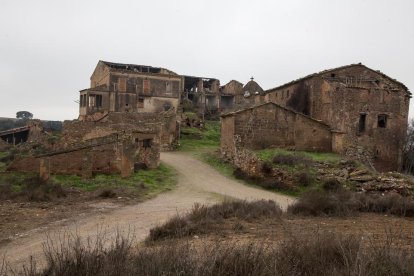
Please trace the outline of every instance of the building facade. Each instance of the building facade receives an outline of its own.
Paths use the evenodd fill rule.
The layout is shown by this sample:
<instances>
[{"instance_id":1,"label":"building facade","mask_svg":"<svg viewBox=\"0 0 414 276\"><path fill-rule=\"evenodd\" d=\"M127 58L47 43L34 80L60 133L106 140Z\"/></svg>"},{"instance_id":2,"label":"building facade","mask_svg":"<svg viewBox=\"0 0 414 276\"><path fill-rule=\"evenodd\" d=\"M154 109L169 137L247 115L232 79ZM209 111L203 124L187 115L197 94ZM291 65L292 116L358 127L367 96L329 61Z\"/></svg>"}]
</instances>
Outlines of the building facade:
<instances>
[{"instance_id":1,"label":"building facade","mask_svg":"<svg viewBox=\"0 0 414 276\"><path fill-rule=\"evenodd\" d=\"M181 76L167 69L155 67L129 64L114 63L103 61L99 61L90 79L91 83L91 87L80 91L79 110L79 119L83 119L89 115L93 115L99 113L104 114L110 112L159 112L168 110L172 108L177 110L183 85Z\"/></svg>"},{"instance_id":2,"label":"building facade","mask_svg":"<svg viewBox=\"0 0 414 276\"><path fill-rule=\"evenodd\" d=\"M262 100L275 103L288 109L306 116L329 126L332 134L331 145L332 151L364 161L380 171L399 170L402 164L402 154L407 128L409 105L411 94L405 85L378 71L373 70L361 64L353 64L316 73L272 89L267 90ZM280 120L276 119L273 123L281 124ZM275 137L281 133L274 132Z\"/></svg>"}]
</instances>

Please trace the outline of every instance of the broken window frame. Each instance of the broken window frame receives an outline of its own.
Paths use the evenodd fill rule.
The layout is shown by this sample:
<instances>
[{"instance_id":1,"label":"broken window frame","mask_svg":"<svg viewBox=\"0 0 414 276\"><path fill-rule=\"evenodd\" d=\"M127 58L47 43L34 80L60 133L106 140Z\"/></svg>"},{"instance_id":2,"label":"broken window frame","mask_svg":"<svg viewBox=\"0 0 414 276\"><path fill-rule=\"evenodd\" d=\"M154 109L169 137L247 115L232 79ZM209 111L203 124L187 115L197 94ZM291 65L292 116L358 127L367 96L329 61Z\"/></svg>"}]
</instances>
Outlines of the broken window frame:
<instances>
[{"instance_id":1,"label":"broken window frame","mask_svg":"<svg viewBox=\"0 0 414 276\"><path fill-rule=\"evenodd\" d=\"M388 115L386 114L379 114L377 118L377 127L380 128L387 128L388 122Z\"/></svg>"}]
</instances>

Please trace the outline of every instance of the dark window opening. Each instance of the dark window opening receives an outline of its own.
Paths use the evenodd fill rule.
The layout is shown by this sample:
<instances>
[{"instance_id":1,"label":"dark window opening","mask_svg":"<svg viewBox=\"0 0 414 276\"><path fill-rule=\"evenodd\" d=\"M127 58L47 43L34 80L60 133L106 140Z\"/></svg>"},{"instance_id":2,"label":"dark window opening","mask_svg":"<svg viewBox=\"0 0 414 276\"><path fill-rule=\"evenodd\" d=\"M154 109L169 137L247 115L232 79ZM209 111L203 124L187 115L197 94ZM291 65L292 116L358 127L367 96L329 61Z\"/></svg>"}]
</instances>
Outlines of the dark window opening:
<instances>
[{"instance_id":1,"label":"dark window opening","mask_svg":"<svg viewBox=\"0 0 414 276\"><path fill-rule=\"evenodd\" d=\"M359 132L363 132L365 131L366 121L366 114L360 114L359 123Z\"/></svg>"},{"instance_id":2,"label":"dark window opening","mask_svg":"<svg viewBox=\"0 0 414 276\"><path fill-rule=\"evenodd\" d=\"M135 143L138 143L139 141L139 139L137 138L135 138Z\"/></svg>"},{"instance_id":3,"label":"dark window opening","mask_svg":"<svg viewBox=\"0 0 414 276\"><path fill-rule=\"evenodd\" d=\"M387 118L388 116L384 114L380 114L382 115L378 115L378 127L381 128L386 128L387 126Z\"/></svg>"},{"instance_id":4,"label":"dark window opening","mask_svg":"<svg viewBox=\"0 0 414 276\"><path fill-rule=\"evenodd\" d=\"M336 76L333 72L331 75L332 78L335 78Z\"/></svg>"},{"instance_id":5,"label":"dark window opening","mask_svg":"<svg viewBox=\"0 0 414 276\"><path fill-rule=\"evenodd\" d=\"M102 95L96 95L96 107L102 107Z\"/></svg>"},{"instance_id":6,"label":"dark window opening","mask_svg":"<svg viewBox=\"0 0 414 276\"><path fill-rule=\"evenodd\" d=\"M152 139L144 139L143 142L143 148L150 148L152 143Z\"/></svg>"}]
</instances>

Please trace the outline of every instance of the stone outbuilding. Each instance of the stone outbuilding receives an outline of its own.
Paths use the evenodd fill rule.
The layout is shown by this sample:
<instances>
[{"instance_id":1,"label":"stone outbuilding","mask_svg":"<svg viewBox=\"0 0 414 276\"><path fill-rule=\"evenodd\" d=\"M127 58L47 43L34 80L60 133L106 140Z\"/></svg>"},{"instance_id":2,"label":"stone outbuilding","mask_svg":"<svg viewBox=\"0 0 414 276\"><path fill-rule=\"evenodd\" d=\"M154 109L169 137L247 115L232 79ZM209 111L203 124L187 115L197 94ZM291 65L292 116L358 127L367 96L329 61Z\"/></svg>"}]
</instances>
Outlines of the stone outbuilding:
<instances>
[{"instance_id":1,"label":"stone outbuilding","mask_svg":"<svg viewBox=\"0 0 414 276\"><path fill-rule=\"evenodd\" d=\"M331 151L332 134L328 125L300 113L274 103L268 102L237 111L225 114L221 116L221 151L224 156L231 159L236 149L236 145L244 148L256 150L274 147L280 147L292 149L311 151Z\"/></svg>"}]
</instances>

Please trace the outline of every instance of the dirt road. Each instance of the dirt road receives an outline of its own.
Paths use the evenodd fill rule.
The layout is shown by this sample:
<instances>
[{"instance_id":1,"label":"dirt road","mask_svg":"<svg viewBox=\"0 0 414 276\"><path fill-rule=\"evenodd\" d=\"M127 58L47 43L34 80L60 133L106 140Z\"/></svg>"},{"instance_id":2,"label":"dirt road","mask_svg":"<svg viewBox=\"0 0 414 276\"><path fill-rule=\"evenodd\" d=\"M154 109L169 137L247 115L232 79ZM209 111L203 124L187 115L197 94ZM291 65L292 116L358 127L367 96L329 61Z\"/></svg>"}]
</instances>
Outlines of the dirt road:
<instances>
[{"instance_id":1,"label":"dirt road","mask_svg":"<svg viewBox=\"0 0 414 276\"><path fill-rule=\"evenodd\" d=\"M150 228L164 221L177 213L182 213L190 209L196 203L209 204L217 202L227 197L251 200L258 199L271 199L276 201L284 208L292 202L292 198L267 191L248 186L220 174L211 167L187 154L177 152L161 153L161 161L175 168L179 176L177 188L172 191L161 194L151 200L135 205L121 207L111 204L103 204L96 207L97 211L91 214L87 214L66 220L53 223L41 228L24 233L6 245L0 245L0 255L6 254L6 259L13 266L18 266L27 261L31 254L41 261L42 253L42 245L48 233L53 239L57 239L59 233L76 233L82 237L94 237L99 232L105 232L108 238L112 237L117 231L123 233L132 231L138 240L143 240L147 235Z\"/></svg>"}]
</instances>

